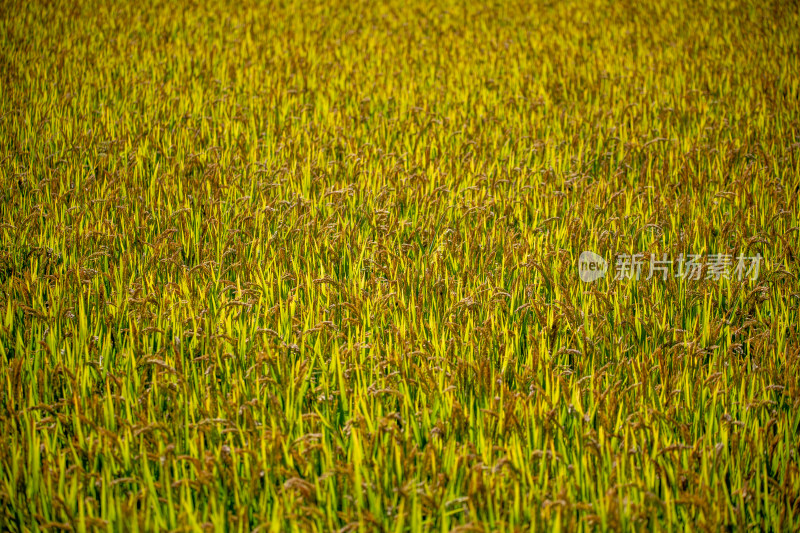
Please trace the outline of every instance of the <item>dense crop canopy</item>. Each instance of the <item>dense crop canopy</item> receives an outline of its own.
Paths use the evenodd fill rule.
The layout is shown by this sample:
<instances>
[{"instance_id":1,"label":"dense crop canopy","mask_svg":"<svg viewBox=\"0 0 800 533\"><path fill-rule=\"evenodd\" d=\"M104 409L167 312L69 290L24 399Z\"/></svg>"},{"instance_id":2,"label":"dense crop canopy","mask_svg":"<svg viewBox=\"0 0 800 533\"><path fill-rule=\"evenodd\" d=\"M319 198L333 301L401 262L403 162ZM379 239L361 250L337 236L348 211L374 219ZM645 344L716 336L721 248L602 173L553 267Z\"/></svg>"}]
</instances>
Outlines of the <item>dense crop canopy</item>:
<instances>
[{"instance_id":1,"label":"dense crop canopy","mask_svg":"<svg viewBox=\"0 0 800 533\"><path fill-rule=\"evenodd\" d=\"M459 2L137 2L4 2L0 8L0 530L243 530L297 531L684 530L797 530L800 526L800 366L798 254L800 250L800 11L796 2L675 1ZM763 258L754 279L710 275L708 264L692 276L646 275L654 257L677 269L689 255L742 257ZM577 258L585 250L608 262L606 276L582 282ZM618 279L620 257L638 254L645 271L639 279Z\"/></svg>"}]
</instances>

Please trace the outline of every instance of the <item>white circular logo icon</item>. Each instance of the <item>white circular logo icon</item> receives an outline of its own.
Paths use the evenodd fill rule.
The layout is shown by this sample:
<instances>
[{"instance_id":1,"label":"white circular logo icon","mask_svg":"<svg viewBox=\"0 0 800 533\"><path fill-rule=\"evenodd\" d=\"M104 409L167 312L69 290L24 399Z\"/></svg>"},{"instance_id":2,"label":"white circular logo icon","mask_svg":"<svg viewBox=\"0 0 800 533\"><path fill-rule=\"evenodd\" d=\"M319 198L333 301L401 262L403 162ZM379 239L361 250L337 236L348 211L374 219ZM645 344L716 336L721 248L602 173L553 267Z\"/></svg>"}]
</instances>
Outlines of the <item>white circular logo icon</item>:
<instances>
[{"instance_id":1,"label":"white circular logo icon","mask_svg":"<svg viewBox=\"0 0 800 533\"><path fill-rule=\"evenodd\" d=\"M604 258L593 252L589 251L585 251L580 254L578 264L580 279L584 282L592 282L605 276L608 268L608 265Z\"/></svg>"}]
</instances>

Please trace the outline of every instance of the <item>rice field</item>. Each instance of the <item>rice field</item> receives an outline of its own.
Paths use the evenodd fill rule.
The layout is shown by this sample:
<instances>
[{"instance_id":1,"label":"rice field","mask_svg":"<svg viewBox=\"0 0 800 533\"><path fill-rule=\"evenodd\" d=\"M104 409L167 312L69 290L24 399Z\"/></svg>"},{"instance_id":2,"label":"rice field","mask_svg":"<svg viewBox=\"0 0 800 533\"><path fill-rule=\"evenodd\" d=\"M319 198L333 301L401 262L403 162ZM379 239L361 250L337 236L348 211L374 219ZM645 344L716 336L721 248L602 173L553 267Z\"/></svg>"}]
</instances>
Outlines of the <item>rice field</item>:
<instances>
[{"instance_id":1,"label":"rice field","mask_svg":"<svg viewBox=\"0 0 800 533\"><path fill-rule=\"evenodd\" d=\"M800 531L800 282L797 269L800 250L800 5L795 1L436 1L117 1L11 2L0 3L0 531L486 532L491 531ZM586 282L582 252L593 252L595 279Z\"/></svg>"}]
</instances>

